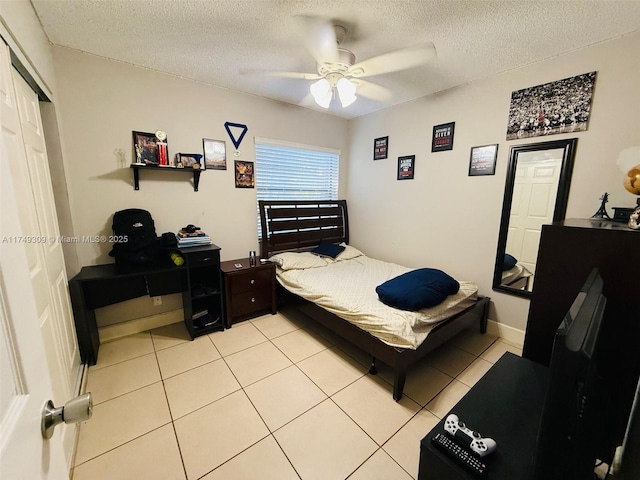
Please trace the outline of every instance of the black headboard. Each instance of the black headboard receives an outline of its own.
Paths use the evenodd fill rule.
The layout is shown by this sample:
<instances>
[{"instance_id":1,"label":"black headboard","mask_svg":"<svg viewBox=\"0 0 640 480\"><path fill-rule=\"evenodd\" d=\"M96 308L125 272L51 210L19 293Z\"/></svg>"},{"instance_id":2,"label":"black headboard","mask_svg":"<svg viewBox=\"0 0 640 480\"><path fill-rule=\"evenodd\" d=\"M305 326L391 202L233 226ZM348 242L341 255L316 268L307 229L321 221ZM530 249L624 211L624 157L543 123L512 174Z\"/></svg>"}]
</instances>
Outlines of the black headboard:
<instances>
[{"instance_id":1,"label":"black headboard","mask_svg":"<svg viewBox=\"0 0 640 480\"><path fill-rule=\"evenodd\" d=\"M260 253L262 258L267 258L279 252L288 251L301 251L310 250L317 246L321 240L337 243L343 242L348 243L349 239L348 217L346 200L336 200L318 201L304 200L294 201L259 201L262 235L260 246Z\"/></svg>"}]
</instances>

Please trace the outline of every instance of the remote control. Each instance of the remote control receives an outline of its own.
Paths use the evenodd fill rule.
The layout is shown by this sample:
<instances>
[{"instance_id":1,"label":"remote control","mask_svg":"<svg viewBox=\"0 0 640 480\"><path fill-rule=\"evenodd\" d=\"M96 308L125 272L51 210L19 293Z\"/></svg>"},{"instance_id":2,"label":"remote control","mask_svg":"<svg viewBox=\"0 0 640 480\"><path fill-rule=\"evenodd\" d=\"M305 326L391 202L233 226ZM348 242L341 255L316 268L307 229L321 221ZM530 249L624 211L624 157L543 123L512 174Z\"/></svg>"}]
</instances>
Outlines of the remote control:
<instances>
[{"instance_id":1,"label":"remote control","mask_svg":"<svg viewBox=\"0 0 640 480\"><path fill-rule=\"evenodd\" d=\"M479 476L483 476L486 474L487 468L485 464L456 442L443 433L438 433L432 437L432 442L434 446L441 450L451 458L471 472Z\"/></svg>"},{"instance_id":2,"label":"remote control","mask_svg":"<svg viewBox=\"0 0 640 480\"><path fill-rule=\"evenodd\" d=\"M495 440L488 438L484 438L477 432L470 430L455 414L451 414L445 419L444 428L447 433L458 440L461 444L470 448L472 452L481 457L485 456L495 451L497 446Z\"/></svg>"}]
</instances>

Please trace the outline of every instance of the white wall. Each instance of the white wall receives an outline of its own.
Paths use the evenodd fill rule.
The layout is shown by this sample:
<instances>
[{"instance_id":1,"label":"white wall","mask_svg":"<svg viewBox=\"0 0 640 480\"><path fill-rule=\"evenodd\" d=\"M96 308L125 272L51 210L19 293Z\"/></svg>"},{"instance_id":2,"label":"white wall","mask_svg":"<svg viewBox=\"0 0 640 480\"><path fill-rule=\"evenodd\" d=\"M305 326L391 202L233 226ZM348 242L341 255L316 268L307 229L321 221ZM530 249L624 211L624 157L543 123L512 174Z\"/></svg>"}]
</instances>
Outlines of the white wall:
<instances>
[{"instance_id":1,"label":"white wall","mask_svg":"<svg viewBox=\"0 0 640 480\"><path fill-rule=\"evenodd\" d=\"M233 171L234 147L224 128L225 121L248 125L248 132L239 148L241 160L255 161L254 136L340 149L342 153L341 177L345 179L348 165L347 121L299 107L206 85L55 46L53 52L59 91L59 106L64 128L69 189L73 197L72 212L77 235L110 235L113 212L127 208L143 208L152 212L158 234L178 229L190 223L202 227L222 249L220 254L224 260L248 256L248 250L258 250L255 189L235 188ZM194 192L187 173L175 172L141 171L140 191L134 191L130 165L132 157L132 131L154 132L160 128L167 132L169 153L202 153L202 138L225 140L227 149L227 171L203 171L198 192ZM108 254L112 244L78 244L79 265L99 264L112 261ZM117 155L118 149L125 153L124 163Z\"/></svg>"},{"instance_id":2,"label":"white wall","mask_svg":"<svg viewBox=\"0 0 640 480\"><path fill-rule=\"evenodd\" d=\"M610 194L609 212L612 206L633 206L636 200L622 188L622 174L615 164L620 150L640 144L640 59L640 34L635 34L512 71L350 121L350 161L347 194L350 210L351 242L369 255L414 267L429 266L440 268L457 278L476 281L481 294L493 297L493 307L489 318L520 329L525 329L529 304L528 300L496 292L491 289L509 150L511 145L579 137L566 218L588 218L598 209L600 196L606 191ZM589 129L584 132L505 142L511 91L598 70ZM468 177L470 147L499 143L496 176ZM431 134L433 125L455 121L454 147L452 151L431 153ZM415 180L396 181L397 156L416 154ZM389 135L389 159L372 161L373 139Z\"/></svg>"},{"instance_id":3,"label":"white wall","mask_svg":"<svg viewBox=\"0 0 640 480\"><path fill-rule=\"evenodd\" d=\"M0 1L0 15L3 25L0 32L6 29L6 36L5 40L14 51L33 76L38 78L40 86L49 95L55 95L55 78L53 62L49 42L41 27L38 19L29 0Z\"/></svg>"}]
</instances>

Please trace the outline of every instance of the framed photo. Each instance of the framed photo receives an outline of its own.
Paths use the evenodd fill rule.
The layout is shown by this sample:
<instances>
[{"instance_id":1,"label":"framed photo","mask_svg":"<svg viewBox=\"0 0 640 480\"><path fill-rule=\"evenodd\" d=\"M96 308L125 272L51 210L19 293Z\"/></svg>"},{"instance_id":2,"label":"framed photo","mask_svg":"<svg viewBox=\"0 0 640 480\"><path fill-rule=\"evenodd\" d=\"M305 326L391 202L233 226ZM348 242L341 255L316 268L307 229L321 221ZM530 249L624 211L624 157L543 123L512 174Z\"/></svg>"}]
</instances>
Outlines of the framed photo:
<instances>
[{"instance_id":1,"label":"framed photo","mask_svg":"<svg viewBox=\"0 0 640 480\"><path fill-rule=\"evenodd\" d=\"M397 180L411 179L415 178L414 177L415 155L408 156L398 157L398 165Z\"/></svg>"},{"instance_id":2,"label":"framed photo","mask_svg":"<svg viewBox=\"0 0 640 480\"><path fill-rule=\"evenodd\" d=\"M133 131L133 153L134 165L159 165L162 163L168 166L168 162L161 162L161 152L163 152L162 159L166 160L168 158L167 147L167 140L165 135L162 141L153 133Z\"/></svg>"},{"instance_id":3,"label":"framed photo","mask_svg":"<svg viewBox=\"0 0 640 480\"><path fill-rule=\"evenodd\" d=\"M254 188L254 162L234 160L235 174L235 188Z\"/></svg>"},{"instance_id":4,"label":"framed photo","mask_svg":"<svg viewBox=\"0 0 640 480\"><path fill-rule=\"evenodd\" d=\"M199 164L197 168L202 168L201 162L202 154L179 153L178 158L179 163L185 168L193 168L195 164Z\"/></svg>"},{"instance_id":5,"label":"framed photo","mask_svg":"<svg viewBox=\"0 0 640 480\"><path fill-rule=\"evenodd\" d=\"M203 167L204 169L225 170L227 169L226 164L226 145L225 141L214 140L203 138L203 148L204 158Z\"/></svg>"},{"instance_id":6,"label":"framed photo","mask_svg":"<svg viewBox=\"0 0 640 480\"><path fill-rule=\"evenodd\" d=\"M506 140L512 140L547 135L586 131L590 115L593 92L597 73L596 71L512 92L509 113Z\"/></svg>"},{"instance_id":7,"label":"framed photo","mask_svg":"<svg viewBox=\"0 0 640 480\"><path fill-rule=\"evenodd\" d=\"M433 126L432 143L431 152L437 152L441 151L452 150L453 146L455 121L454 122Z\"/></svg>"},{"instance_id":8,"label":"framed photo","mask_svg":"<svg viewBox=\"0 0 640 480\"><path fill-rule=\"evenodd\" d=\"M470 156L469 171L468 175L471 176L493 175L495 174L498 144L473 147L472 146Z\"/></svg>"},{"instance_id":9,"label":"framed photo","mask_svg":"<svg viewBox=\"0 0 640 480\"><path fill-rule=\"evenodd\" d=\"M373 159L375 160L384 159L388 158L388 136L377 138L374 141L374 150Z\"/></svg>"}]
</instances>

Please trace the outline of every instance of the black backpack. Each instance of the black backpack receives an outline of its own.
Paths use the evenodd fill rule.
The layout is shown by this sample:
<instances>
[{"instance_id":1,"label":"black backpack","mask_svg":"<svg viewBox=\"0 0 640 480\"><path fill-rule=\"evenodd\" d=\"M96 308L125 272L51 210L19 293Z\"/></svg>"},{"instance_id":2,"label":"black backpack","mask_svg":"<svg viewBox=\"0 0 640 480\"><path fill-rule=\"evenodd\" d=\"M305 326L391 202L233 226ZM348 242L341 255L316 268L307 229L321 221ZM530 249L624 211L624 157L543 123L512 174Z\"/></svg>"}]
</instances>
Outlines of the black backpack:
<instances>
[{"instance_id":1,"label":"black backpack","mask_svg":"<svg viewBox=\"0 0 640 480\"><path fill-rule=\"evenodd\" d=\"M141 209L127 209L114 213L112 227L114 235L114 245L109 255L115 258L117 263L126 263L141 264L150 262L158 258L160 250L160 243L156 233L154 221L149 211Z\"/></svg>"}]
</instances>

